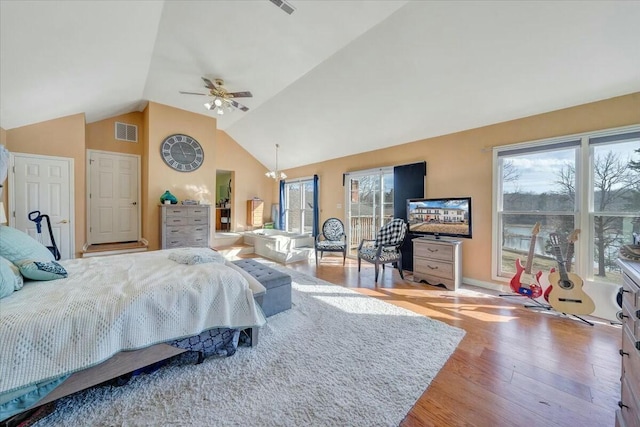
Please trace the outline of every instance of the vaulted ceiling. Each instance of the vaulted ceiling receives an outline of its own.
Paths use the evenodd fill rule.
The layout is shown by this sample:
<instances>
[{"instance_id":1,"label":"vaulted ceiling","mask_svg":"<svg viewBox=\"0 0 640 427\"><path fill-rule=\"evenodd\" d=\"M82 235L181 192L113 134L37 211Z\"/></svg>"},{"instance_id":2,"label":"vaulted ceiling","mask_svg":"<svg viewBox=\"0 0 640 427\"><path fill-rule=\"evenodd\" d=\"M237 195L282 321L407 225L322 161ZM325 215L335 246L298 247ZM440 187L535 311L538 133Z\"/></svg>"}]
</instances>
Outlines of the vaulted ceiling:
<instances>
[{"instance_id":1,"label":"vaulted ceiling","mask_svg":"<svg viewBox=\"0 0 640 427\"><path fill-rule=\"evenodd\" d=\"M289 1L295 10L290 16L268 0L238 1L0 1L0 126L9 129L84 111L88 123L132 111L141 111L149 100L217 118L219 126L267 167L273 167L275 144L280 144L279 162L284 169L640 91L640 1L572 1L568 2L508 1ZM228 91L251 91L254 97L238 99L250 109L217 116L203 107L206 97L182 94L178 91L204 92L202 77L223 78Z\"/></svg>"}]
</instances>

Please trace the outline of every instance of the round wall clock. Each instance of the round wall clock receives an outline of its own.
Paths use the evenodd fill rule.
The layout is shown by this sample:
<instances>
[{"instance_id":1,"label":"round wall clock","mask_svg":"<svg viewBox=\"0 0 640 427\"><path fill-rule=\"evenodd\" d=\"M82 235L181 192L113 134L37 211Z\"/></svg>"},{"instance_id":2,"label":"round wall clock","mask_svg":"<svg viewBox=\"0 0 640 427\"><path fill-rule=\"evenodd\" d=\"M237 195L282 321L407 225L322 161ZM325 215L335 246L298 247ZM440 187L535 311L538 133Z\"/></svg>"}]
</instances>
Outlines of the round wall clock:
<instances>
[{"instance_id":1,"label":"round wall clock","mask_svg":"<svg viewBox=\"0 0 640 427\"><path fill-rule=\"evenodd\" d=\"M161 155L166 164L177 171L184 172L188 172L196 170L202 165L204 157L204 153L202 148L198 141L191 137L183 134L174 134L165 138L161 145Z\"/></svg>"}]
</instances>

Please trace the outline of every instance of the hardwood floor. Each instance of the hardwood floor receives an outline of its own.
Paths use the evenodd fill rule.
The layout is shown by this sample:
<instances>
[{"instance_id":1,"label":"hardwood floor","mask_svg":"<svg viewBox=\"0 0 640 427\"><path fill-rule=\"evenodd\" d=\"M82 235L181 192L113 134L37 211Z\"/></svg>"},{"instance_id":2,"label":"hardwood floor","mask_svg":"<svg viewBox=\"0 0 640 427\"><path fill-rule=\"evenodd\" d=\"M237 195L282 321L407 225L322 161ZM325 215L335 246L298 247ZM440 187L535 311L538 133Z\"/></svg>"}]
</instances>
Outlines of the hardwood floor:
<instances>
[{"instance_id":1,"label":"hardwood floor","mask_svg":"<svg viewBox=\"0 0 640 427\"><path fill-rule=\"evenodd\" d=\"M501 298L487 290L466 286L456 292L413 282L409 272L402 281L397 270L385 269L375 287L373 265L363 263L361 274L357 270L357 262L349 259L343 268L341 257L326 256L316 268L314 261L288 264L288 267L403 307L465 330L466 334L458 348L426 390L402 423L403 427L434 426L613 426L620 393L620 365L621 327L599 319L588 318L596 322L593 327L573 318L553 313L523 308L523 298Z\"/></svg>"}]
</instances>

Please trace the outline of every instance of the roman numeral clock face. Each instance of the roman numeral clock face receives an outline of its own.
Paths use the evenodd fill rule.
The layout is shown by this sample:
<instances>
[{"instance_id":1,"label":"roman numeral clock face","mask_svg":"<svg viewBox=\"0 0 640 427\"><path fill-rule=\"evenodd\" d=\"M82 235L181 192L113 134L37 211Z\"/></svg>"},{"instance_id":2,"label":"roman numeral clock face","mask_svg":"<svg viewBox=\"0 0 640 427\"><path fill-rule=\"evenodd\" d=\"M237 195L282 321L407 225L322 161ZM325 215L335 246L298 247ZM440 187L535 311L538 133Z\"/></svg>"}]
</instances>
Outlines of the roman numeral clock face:
<instances>
[{"instance_id":1,"label":"roman numeral clock face","mask_svg":"<svg viewBox=\"0 0 640 427\"><path fill-rule=\"evenodd\" d=\"M204 157L204 153L200 144L194 139L186 135L180 134L176 134L165 138L161 145L161 155L166 164L170 167L181 172L188 172L196 170L202 165Z\"/></svg>"}]
</instances>

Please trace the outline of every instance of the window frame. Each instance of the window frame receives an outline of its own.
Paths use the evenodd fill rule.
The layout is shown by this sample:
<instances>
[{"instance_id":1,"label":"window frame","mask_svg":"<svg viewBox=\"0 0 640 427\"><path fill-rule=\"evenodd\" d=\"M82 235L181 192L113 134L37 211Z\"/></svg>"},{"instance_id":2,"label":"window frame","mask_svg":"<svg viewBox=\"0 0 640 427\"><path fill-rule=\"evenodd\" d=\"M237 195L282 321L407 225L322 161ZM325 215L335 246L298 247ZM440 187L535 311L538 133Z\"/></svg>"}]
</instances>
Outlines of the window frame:
<instances>
[{"instance_id":1,"label":"window frame","mask_svg":"<svg viewBox=\"0 0 640 427\"><path fill-rule=\"evenodd\" d=\"M313 186L314 182L314 177L304 177L285 181L284 186L284 199L283 203L284 209L284 231L291 232L292 231L289 225L290 211L299 212L300 229L299 234L307 234L311 235L313 232L313 225L310 231L306 232L304 223L305 215L310 213L313 219L313 209L304 208L306 202L304 187L306 184L310 184L313 192L314 190ZM301 194L300 201L300 205L299 209L289 209L289 188L294 185L299 185Z\"/></svg>"},{"instance_id":2,"label":"window frame","mask_svg":"<svg viewBox=\"0 0 640 427\"><path fill-rule=\"evenodd\" d=\"M595 254L595 237L593 232L594 220L596 213L594 209L594 177L595 147L605 143L591 143L594 139L612 137L611 143L623 142L624 139L617 140L613 137L630 133L640 132L640 125L628 126L569 135L539 140L493 147L492 216L491 280L508 283L511 278L501 273L500 269L502 253L502 218L506 212L502 209L503 199L503 192L502 171L500 157L506 156L500 153L519 151L524 154L539 151L546 151L545 148L553 149L563 142L580 140L576 146L575 165L576 183L574 209L574 220L575 228L581 229L580 238L576 242L575 257L575 272L587 282L598 284L611 284L604 280L599 280L595 275L592 268L587 268ZM632 212L605 212L611 216L636 217ZM524 211L517 214L553 214L553 212L532 212Z\"/></svg>"}]
</instances>

